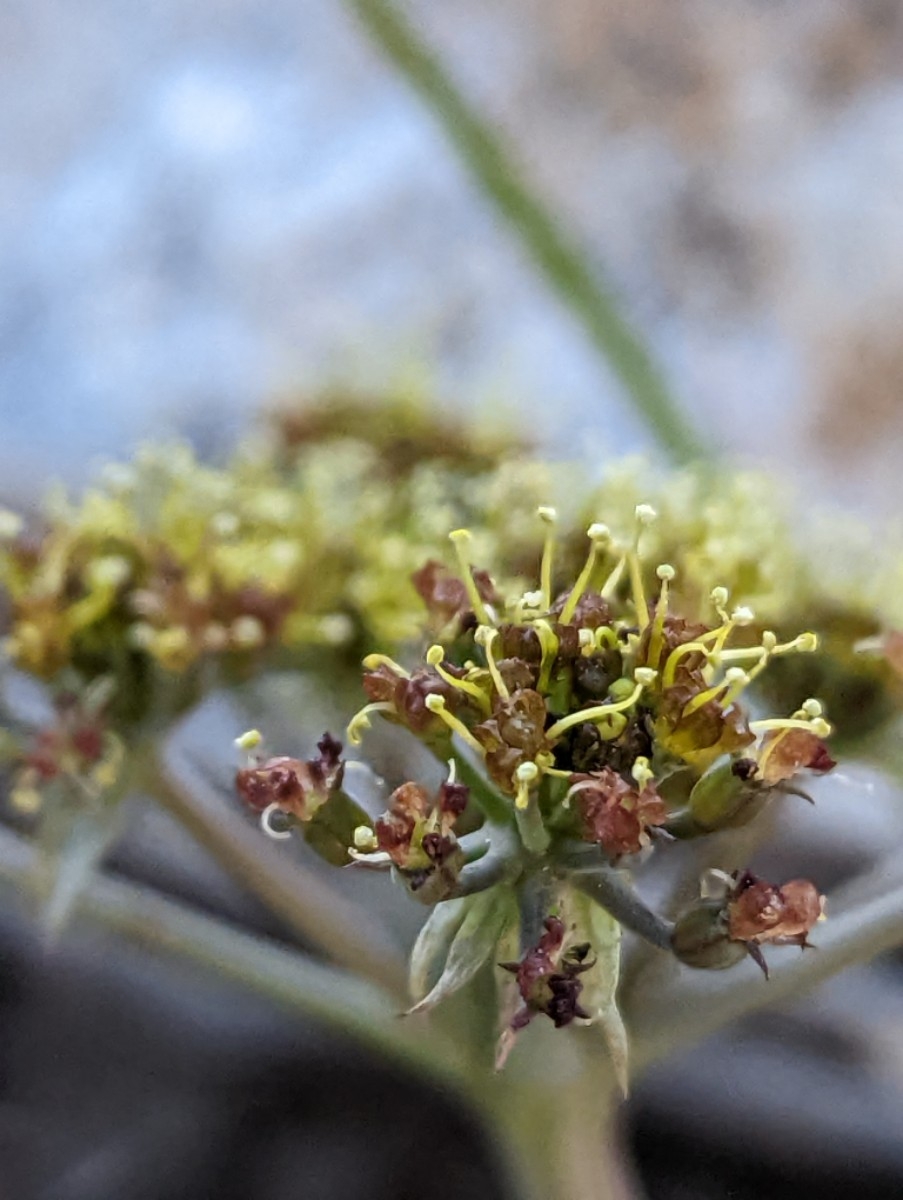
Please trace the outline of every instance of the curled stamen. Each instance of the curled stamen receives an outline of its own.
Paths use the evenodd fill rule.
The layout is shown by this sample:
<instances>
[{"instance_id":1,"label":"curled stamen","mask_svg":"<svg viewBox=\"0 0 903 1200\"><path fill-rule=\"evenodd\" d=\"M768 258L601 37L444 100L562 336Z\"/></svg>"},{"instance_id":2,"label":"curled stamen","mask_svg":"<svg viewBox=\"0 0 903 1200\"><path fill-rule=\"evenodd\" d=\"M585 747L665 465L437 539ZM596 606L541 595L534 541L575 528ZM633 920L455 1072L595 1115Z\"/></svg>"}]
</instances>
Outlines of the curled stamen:
<instances>
[{"instance_id":1,"label":"curled stamen","mask_svg":"<svg viewBox=\"0 0 903 1200\"><path fill-rule=\"evenodd\" d=\"M525 810L528 806L531 786L536 782L540 775L539 767L533 762L528 761L519 765L515 772L515 778L517 786L515 801L516 809Z\"/></svg>"},{"instance_id":2,"label":"curled stamen","mask_svg":"<svg viewBox=\"0 0 903 1200\"><path fill-rule=\"evenodd\" d=\"M354 746L361 745L364 732L371 727L371 723L369 714L373 712L395 712L394 704L390 701L378 701L367 704L352 717L347 726L346 733L349 743Z\"/></svg>"},{"instance_id":3,"label":"curled stamen","mask_svg":"<svg viewBox=\"0 0 903 1200\"><path fill-rule=\"evenodd\" d=\"M568 624L572 619L579 601L589 585L601 550L609 543L611 536L607 526L600 523L592 523L587 530L587 536L590 540L590 549L584 566L568 597L561 614L560 619L561 624Z\"/></svg>"},{"instance_id":4,"label":"curled stamen","mask_svg":"<svg viewBox=\"0 0 903 1200\"><path fill-rule=\"evenodd\" d=\"M498 695L506 700L510 698L510 694L506 684L499 670L493 654L493 644L498 636L498 630L481 624L474 634L474 640L483 648L487 663L487 667Z\"/></svg>"},{"instance_id":5,"label":"curled stamen","mask_svg":"<svg viewBox=\"0 0 903 1200\"><path fill-rule=\"evenodd\" d=\"M491 710L490 700L479 686L465 679L459 679L444 669L443 663L445 656L444 648L437 644L430 647L426 655L426 663L432 667L444 682L474 699L484 713L488 714Z\"/></svg>"},{"instance_id":6,"label":"curled stamen","mask_svg":"<svg viewBox=\"0 0 903 1200\"><path fill-rule=\"evenodd\" d=\"M559 640L548 621L544 619L537 619L532 626L536 633L541 645L542 655L540 670L537 686L541 691L548 686L552 668L556 659L559 648Z\"/></svg>"},{"instance_id":7,"label":"curled stamen","mask_svg":"<svg viewBox=\"0 0 903 1200\"><path fill-rule=\"evenodd\" d=\"M642 693L655 679L657 672L648 668L639 668L634 672L635 686L627 697L619 701L583 709L569 714L553 724L546 732L547 738L552 742L573 726L587 722L596 723L613 715L621 713L634 705Z\"/></svg>"},{"instance_id":8,"label":"curled stamen","mask_svg":"<svg viewBox=\"0 0 903 1200\"><path fill-rule=\"evenodd\" d=\"M557 519L557 512L553 507L543 506L536 511L546 527L546 531L541 566L541 605L542 609L548 609L551 603L552 575L554 548L555 543L554 532Z\"/></svg>"},{"instance_id":9,"label":"curled stamen","mask_svg":"<svg viewBox=\"0 0 903 1200\"><path fill-rule=\"evenodd\" d=\"M273 827L271 820L272 816L277 812L283 813L278 803L272 803L263 810L260 815L260 826L263 832L269 837L275 840L283 840L290 839L292 835L290 829L279 830Z\"/></svg>"},{"instance_id":10,"label":"curled stamen","mask_svg":"<svg viewBox=\"0 0 903 1200\"><path fill-rule=\"evenodd\" d=\"M370 653L362 661L363 667L368 671L374 671L380 666L386 666L395 674L400 678L411 679L410 673L393 659L389 656L379 653Z\"/></svg>"},{"instance_id":11,"label":"curled stamen","mask_svg":"<svg viewBox=\"0 0 903 1200\"><path fill-rule=\"evenodd\" d=\"M462 721L448 711L444 697L432 692L425 697L425 705L430 712L439 717L448 727L451 731L456 733L473 749L482 757L485 757L485 749Z\"/></svg>"},{"instance_id":12,"label":"curled stamen","mask_svg":"<svg viewBox=\"0 0 903 1200\"><path fill-rule=\"evenodd\" d=\"M489 611L480 595L473 576L469 550L472 540L472 536L469 530L459 529L449 533L449 538L454 545L463 576L463 581L473 610L482 625L492 625L493 621Z\"/></svg>"}]
</instances>

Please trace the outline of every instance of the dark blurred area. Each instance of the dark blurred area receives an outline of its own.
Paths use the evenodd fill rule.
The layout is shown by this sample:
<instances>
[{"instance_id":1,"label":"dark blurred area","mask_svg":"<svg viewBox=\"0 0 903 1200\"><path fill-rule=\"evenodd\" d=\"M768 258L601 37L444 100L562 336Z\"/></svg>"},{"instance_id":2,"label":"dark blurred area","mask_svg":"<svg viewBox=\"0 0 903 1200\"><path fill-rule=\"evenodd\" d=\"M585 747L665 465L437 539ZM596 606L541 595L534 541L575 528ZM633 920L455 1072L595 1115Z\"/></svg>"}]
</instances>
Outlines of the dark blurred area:
<instances>
[{"instance_id":1,"label":"dark blurred area","mask_svg":"<svg viewBox=\"0 0 903 1200\"><path fill-rule=\"evenodd\" d=\"M136 439L180 430L211 451L232 444L260 405L282 390L341 382L370 388L409 378L466 412L497 405L552 453L591 460L654 447L593 352L470 182L432 119L374 51L346 8L327 0L208 0L192 6L161 0L137 8L114 0L5 0L0 17L0 499L30 504L54 476L82 482L94 457L128 453ZM508 133L530 176L604 269L695 423L719 448L870 516L899 508L903 427L903 139L903 7L895 0L632 0L464 0L439 6L420 0L407 6L467 92ZM500 1162L478 1128L440 1097L314 1027L304 1027L239 989L80 930L47 951L26 916L8 899L0 923L0 1199L5 1200L263 1200L506 1196ZM626 1106L623 1133L649 1200L900 1196L903 1182L903 962L897 956L849 973L794 1006L757 1017L650 1071ZM871 777L819 800L819 829L788 816L775 869L816 874L827 889L870 867L903 831L903 805L895 789ZM278 940L288 936L160 815L140 810L109 867Z\"/></svg>"}]
</instances>

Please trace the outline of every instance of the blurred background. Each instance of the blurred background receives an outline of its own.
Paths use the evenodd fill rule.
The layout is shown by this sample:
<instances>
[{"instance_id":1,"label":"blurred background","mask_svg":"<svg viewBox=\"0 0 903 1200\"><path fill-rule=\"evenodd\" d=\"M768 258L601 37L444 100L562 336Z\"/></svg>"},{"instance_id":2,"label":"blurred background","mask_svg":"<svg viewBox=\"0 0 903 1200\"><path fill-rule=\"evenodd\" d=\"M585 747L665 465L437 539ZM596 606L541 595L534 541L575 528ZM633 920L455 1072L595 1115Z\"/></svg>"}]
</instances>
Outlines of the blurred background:
<instances>
[{"instance_id":1,"label":"blurred background","mask_svg":"<svg viewBox=\"0 0 903 1200\"><path fill-rule=\"evenodd\" d=\"M628 452L658 453L605 364L466 172L434 117L384 60L348 7L333 0L148 0L0 0L0 497L31 504L56 476L79 484L102 457L127 455L138 440L180 431L211 454L235 444L253 413L276 397L344 384L370 391L414 381L449 411L506 413L550 455L598 464ZM899 0L457 0L404 6L466 94L505 134L527 176L607 279L699 432L726 454L876 521L897 513L903 487L903 10ZM116 966L90 937L46 959L16 915L6 913L0 978L0 1198L48 1200L162 1197L414 1196L497 1195L492 1152L458 1116L413 1101L409 1082L386 1076L316 1030L298 1032L256 1000L118 952ZM628 1109L626 1131L650 1200L757 1196L899 1196L903 1177L903 996L898 962L846 975L792 1012L760 1018L648 1076ZM868 864L902 822L897 794L873 779L860 795L838 784L819 848L789 830L782 845L797 874L820 867L826 887ZM130 860L119 865L179 892L270 932L273 924L176 836L164 817L147 814ZM472 1149L438 1164L426 1154L416 1190L391 1168L438 1121ZM381 1146L377 1160L353 1157L362 1133ZM852 840L843 831L846 804L864 813Z\"/></svg>"}]
</instances>

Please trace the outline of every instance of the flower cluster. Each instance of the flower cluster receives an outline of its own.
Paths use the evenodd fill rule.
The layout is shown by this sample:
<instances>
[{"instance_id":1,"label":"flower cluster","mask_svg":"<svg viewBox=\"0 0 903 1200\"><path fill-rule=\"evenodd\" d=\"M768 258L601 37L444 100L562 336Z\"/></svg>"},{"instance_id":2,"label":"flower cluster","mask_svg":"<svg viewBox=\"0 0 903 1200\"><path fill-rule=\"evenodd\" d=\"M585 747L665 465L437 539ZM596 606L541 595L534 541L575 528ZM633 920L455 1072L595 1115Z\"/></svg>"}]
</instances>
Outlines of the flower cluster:
<instances>
[{"instance_id":1,"label":"flower cluster","mask_svg":"<svg viewBox=\"0 0 903 1200\"><path fill-rule=\"evenodd\" d=\"M588 527L588 552L575 580L563 588L556 573L556 511L540 508L544 546L537 588L510 594L474 562L472 534L462 528L452 533L456 567L431 557L414 575L414 585L426 608L429 642L422 660L408 668L383 652L365 657L363 686L368 701L348 725L348 740L358 746L375 716L406 729L452 766L449 779L436 790L410 780L394 790L384 816L358 825L348 854L356 865L392 870L412 894L434 908L415 949L417 981L438 966L438 979L427 995L414 986L418 1012L465 983L488 957L513 976L519 1008L505 1014L498 1061L504 1061L516 1034L540 1013L560 1027L576 1021L600 1021L613 1048L623 1043L615 1006L619 921L693 967L722 967L751 955L762 965L762 944L807 944L805 936L823 912L815 886L798 880L777 889L744 872L670 926L645 907L622 870L624 863L666 851L668 842L746 823L777 795L800 792L800 776L824 773L834 765L823 740L830 731L820 704L812 698L789 716L753 716L743 705L746 692L773 661L814 651L818 641L811 631L781 640L717 584L711 591L709 620L687 619L672 609L673 565L658 564L651 590L641 542L656 513L640 504L630 536L619 542L602 523ZM502 952L515 940L522 949L518 961Z\"/></svg>"}]
</instances>

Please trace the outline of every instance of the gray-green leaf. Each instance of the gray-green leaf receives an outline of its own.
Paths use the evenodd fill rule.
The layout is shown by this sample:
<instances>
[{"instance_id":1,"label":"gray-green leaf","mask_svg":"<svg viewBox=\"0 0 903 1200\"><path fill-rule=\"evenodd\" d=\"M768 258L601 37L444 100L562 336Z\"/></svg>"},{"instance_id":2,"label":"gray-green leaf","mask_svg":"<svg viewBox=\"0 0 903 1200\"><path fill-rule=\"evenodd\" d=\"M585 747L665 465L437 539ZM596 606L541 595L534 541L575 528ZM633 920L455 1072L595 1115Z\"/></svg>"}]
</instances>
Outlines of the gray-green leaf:
<instances>
[{"instance_id":1,"label":"gray-green leaf","mask_svg":"<svg viewBox=\"0 0 903 1200\"><path fill-rule=\"evenodd\" d=\"M463 918L451 942L444 968L438 980L426 996L410 1009L410 1013L427 1011L470 981L494 952L506 928L517 916L510 887L498 886L465 898L459 902L465 906Z\"/></svg>"}]
</instances>

